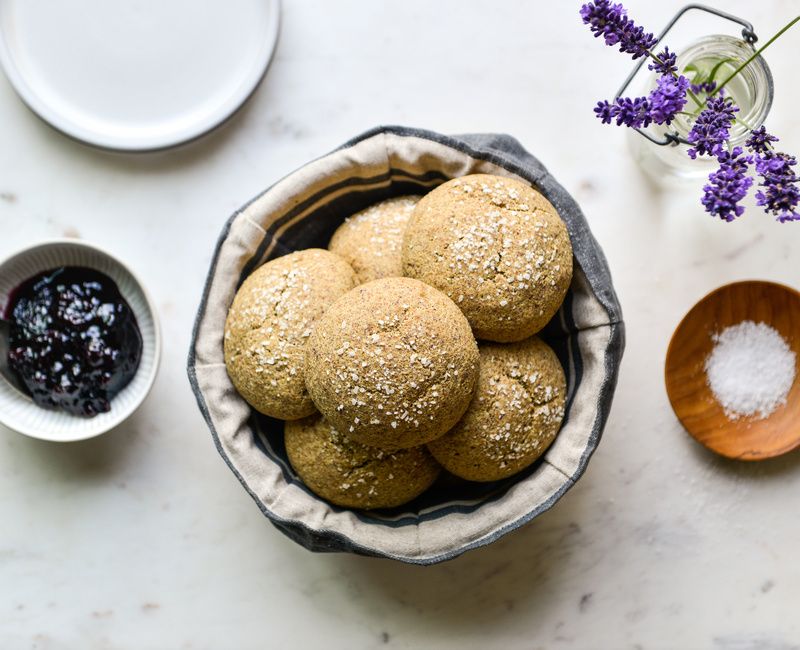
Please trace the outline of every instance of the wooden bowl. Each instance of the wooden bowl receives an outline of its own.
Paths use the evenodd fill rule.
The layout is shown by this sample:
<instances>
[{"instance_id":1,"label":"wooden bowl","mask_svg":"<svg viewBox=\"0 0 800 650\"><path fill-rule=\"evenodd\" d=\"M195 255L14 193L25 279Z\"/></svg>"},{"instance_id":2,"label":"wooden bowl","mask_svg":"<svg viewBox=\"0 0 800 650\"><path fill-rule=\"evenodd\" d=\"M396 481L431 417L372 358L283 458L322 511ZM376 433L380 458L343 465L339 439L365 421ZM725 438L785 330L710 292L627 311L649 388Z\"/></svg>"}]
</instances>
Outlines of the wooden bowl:
<instances>
[{"instance_id":1,"label":"wooden bowl","mask_svg":"<svg viewBox=\"0 0 800 650\"><path fill-rule=\"evenodd\" d=\"M763 419L745 418L730 420L713 396L706 380L705 363L713 347L712 335L744 320L765 323L778 331L800 359L800 293L789 287L765 281L743 281L720 287L703 298L689 311L675 330L668 349L665 366L666 388L673 410L689 434L710 450L729 458L741 460L762 460L786 453L800 446L800 382L795 381L783 406L779 406L769 417Z\"/></svg>"}]
</instances>

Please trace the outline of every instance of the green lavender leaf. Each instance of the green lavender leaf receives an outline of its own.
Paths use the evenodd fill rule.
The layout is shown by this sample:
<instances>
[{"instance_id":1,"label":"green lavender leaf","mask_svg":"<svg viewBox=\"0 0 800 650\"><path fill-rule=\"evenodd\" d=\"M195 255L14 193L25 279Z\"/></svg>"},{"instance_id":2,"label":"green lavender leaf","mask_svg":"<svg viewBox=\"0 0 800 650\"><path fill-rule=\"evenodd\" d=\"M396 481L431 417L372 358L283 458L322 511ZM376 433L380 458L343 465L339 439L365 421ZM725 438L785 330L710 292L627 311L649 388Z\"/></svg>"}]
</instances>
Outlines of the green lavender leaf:
<instances>
[{"instance_id":1,"label":"green lavender leaf","mask_svg":"<svg viewBox=\"0 0 800 650\"><path fill-rule=\"evenodd\" d=\"M708 77L705 81L716 81L716 76L722 66L727 63L731 63L734 61L729 58L724 58L719 61L711 70Z\"/></svg>"},{"instance_id":2,"label":"green lavender leaf","mask_svg":"<svg viewBox=\"0 0 800 650\"><path fill-rule=\"evenodd\" d=\"M732 72L716 89L715 94L720 92L728 83L754 60L759 56L775 41L783 34L793 26L800 21L800 16L797 16L782 28L763 45L756 50L748 59Z\"/></svg>"},{"instance_id":3,"label":"green lavender leaf","mask_svg":"<svg viewBox=\"0 0 800 650\"><path fill-rule=\"evenodd\" d=\"M704 61L700 62L689 63L683 70L683 74L689 78L691 83L698 85L706 82L711 71L709 65Z\"/></svg>"}]
</instances>

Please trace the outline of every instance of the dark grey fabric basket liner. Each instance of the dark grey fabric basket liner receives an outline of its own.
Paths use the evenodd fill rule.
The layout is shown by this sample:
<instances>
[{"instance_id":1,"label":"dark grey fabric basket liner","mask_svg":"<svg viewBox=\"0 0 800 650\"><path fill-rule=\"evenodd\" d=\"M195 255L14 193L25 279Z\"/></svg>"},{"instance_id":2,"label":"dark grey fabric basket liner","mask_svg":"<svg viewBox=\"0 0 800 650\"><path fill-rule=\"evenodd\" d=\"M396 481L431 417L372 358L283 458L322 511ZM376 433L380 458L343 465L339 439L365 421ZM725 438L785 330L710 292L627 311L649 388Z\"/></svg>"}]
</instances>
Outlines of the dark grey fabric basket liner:
<instances>
[{"instance_id":1,"label":"dark grey fabric basket liner","mask_svg":"<svg viewBox=\"0 0 800 650\"><path fill-rule=\"evenodd\" d=\"M510 522L490 535L435 556L415 558L393 556L379 549L364 546L333 530L316 531L302 522L283 518L266 508L234 466L223 448L197 380L195 356L198 332L207 304L209 291L216 271L220 251L229 234L232 223L247 207L266 193L268 189L239 210L227 221L217 244L195 323L188 363L189 378L199 406L209 426L218 451L262 511L277 528L294 540L313 551L344 551L373 556L392 557L409 563L430 564L452 558L470 549L490 543L511 530L523 525L551 507L581 476L600 439L610 408L624 345L624 328L619 304L614 292L606 260L593 237L577 204L536 159L523 149L515 139L504 135L481 134L446 136L423 130L392 126L373 129L349 141L335 151L342 151L382 133L430 140L463 153L475 159L487 161L525 178L539 187L554 205L568 224L576 259L584 272L592 293L608 315L609 338L603 355L605 375L597 397L597 411L591 432L576 471L568 479L550 498L525 515ZM258 264L270 236L267 232L265 240L242 271L243 277L249 270L248 266ZM438 181L447 178L437 172L432 172L429 180ZM575 350L575 359L580 359L580 350ZM387 176L392 179L392 169Z\"/></svg>"}]
</instances>

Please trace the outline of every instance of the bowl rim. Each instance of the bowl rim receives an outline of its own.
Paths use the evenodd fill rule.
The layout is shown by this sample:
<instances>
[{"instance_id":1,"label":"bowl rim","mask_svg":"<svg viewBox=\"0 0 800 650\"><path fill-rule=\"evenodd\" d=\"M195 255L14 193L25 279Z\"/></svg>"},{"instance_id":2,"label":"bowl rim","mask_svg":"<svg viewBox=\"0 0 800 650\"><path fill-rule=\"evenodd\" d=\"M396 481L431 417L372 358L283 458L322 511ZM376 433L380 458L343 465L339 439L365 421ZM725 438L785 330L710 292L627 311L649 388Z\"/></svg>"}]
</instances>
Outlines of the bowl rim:
<instances>
[{"instance_id":1,"label":"bowl rim","mask_svg":"<svg viewBox=\"0 0 800 650\"><path fill-rule=\"evenodd\" d=\"M152 369L141 392L128 408L118 413L117 417L110 420L106 426L86 434L80 434L69 437L56 437L33 427L19 426L18 423L12 424L7 421L2 412L0 412L0 423L10 430L28 437L49 442L64 443L88 440L107 433L124 422L138 409L151 392L160 367L162 344L162 333L157 311L151 295L139 277L128 264L121 260L118 256L102 246L76 239L63 237L47 239L15 250L0 259L0 268L16 259L30 254L39 249L64 246L87 249L105 256L131 277L144 298L145 305L153 321L153 344L154 348Z\"/></svg>"}]
</instances>

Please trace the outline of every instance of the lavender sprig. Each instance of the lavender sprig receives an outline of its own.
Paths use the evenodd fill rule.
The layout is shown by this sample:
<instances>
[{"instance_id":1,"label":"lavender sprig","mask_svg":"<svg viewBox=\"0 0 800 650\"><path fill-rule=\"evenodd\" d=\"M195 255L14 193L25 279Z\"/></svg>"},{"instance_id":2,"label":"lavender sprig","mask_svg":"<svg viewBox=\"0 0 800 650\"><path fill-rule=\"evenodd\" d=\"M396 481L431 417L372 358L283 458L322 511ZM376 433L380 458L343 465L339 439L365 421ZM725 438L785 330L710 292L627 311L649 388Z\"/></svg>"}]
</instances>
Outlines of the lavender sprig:
<instances>
[{"instance_id":1,"label":"lavender sprig","mask_svg":"<svg viewBox=\"0 0 800 650\"><path fill-rule=\"evenodd\" d=\"M779 152L756 156L756 170L763 181L759 186L765 189L756 192L756 201L757 205L764 207L766 212L776 216L776 220L782 223L800 220L800 216L797 212L797 207L800 202L800 189L798 185L799 179L793 168L797 163L796 158L785 153Z\"/></svg>"},{"instance_id":2,"label":"lavender sprig","mask_svg":"<svg viewBox=\"0 0 800 650\"><path fill-rule=\"evenodd\" d=\"M595 108L594 111L603 123L610 123L615 120L618 126L625 125L634 128L642 128L646 127L651 123L652 119L650 115L650 105L646 97L640 97L635 99L627 98L617 98L613 104L606 101L599 102Z\"/></svg>"},{"instance_id":3,"label":"lavender sprig","mask_svg":"<svg viewBox=\"0 0 800 650\"><path fill-rule=\"evenodd\" d=\"M669 50L666 46L662 51L655 56L654 61L648 64L648 69L655 71L663 75L675 75L678 69L676 64L677 60L677 55Z\"/></svg>"},{"instance_id":4,"label":"lavender sprig","mask_svg":"<svg viewBox=\"0 0 800 650\"><path fill-rule=\"evenodd\" d=\"M704 195L701 200L707 212L729 223L744 213L744 207L739 204L744 198L753 182L752 178L747 175L748 166L752 161L752 157L743 155L742 147L735 147L732 152L723 152L717 157L720 164L719 169L709 175L709 183L703 187Z\"/></svg>"},{"instance_id":5,"label":"lavender sprig","mask_svg":"<svg viewBox=\"0 0 800 650\"><path fill-rule=\"evenodd\" d=\"M621 52L631 54L633 59L648 55L650 49L654 47L658 41L652 33L645 33L642 27L636 26L634 22L627 17L626 11L621 4L615 4L607 0L596 0L582 6L580 13L584 23L588 25L596 37L604 36L605 44L612 46L618 44Z\"/></svg>"},{"instance_id":6,"label":"lavender sprig","mask_svg":"<svg viewBox=\"0 0 800 650\"><path fill-rule=\"evenodd\" d=\"M629 98L616 98L613 103L606 101L598 102L594 110L598 118L604 123L609 124L615 121L618 126L623 125L634 128L645 128L653 122L657 124L670 124L678 112L682 110L686 103L686 90L689 84L689 80L682 76L676 78L670 75L663 75L659 79L656 87L647 97Z\"/></svg>"},{"instance_id":7,"label":"lavender sprig","mask_svg":"<svg viewBox=\"0 0 800 650\"><path fill-rule=\"evenodd\" d=\"M800 180L793 168L797 163L796 158L782 152L775 152L772 144L780 140L766 131L765 126L751 131L745 145L755 156L755 168L762 181L758 186L764 188L756 193L757 205L764 207L766 212L775 215L779 222L796 221L800 220L797 208L800 203Z\"/></svg>"},{"instance_id":8,"label":"lavender sprig","mask_svg":"<svg viewBox=\"0 0 800 650\"><path fill-rule=\"evenodd\" d=\"M755 154L768 154L772 149L771 143L779 141L779 139L767 132L764 126L761 127L752 131L745 144L750 151Z\"/></svg>"},{"instance_id":9,"label":"lavender sprig","mask_svg":"<svg viewBox=\"0 0 800 650\"><path fill-rule=\"evenodd\" d=\"M657 81L656 87L649 95L650 110L649 115L653 122L660 125L665 124L669 125L677 113L682 110L687 102L686 93L690 83L688 79L683 76L675 77L668 73L661 76Z\"/></svg>"},{"instance_id":10,"label":"lavender sprig","mask_svg":"<svg viewBox=\"0 0 800 650\"><path fill-rule=\"evenodd\" d=\"M658 40L629 19L623 6L607 0L597 0L582 5L579 13L596 37L602 36L608 45L619 45L620 51L631 55L634 60L646 55L654 60L647 68L660 74L655 87L647 97L617 98L612 102L602 101L595 106L594 113L603 122L643 129L652 123L669 125L676 115L684 109L689 96L702 109L686 139L692 145L687 152L692 159L701 156L716 157L720 167L709 176L701 202L709 213L729 222L742 215L745 210L740 204L755 181L747 172L753 164L761 182L756 197L757 204L776 217L778 221L800 221L797 209L800 204L800 179L794 169L798 163L794 156L774 151L772 144L779 141L762 127L752 130L746 144L750 154L746 155L741 147L730 148L730 131L739 110L731 96L725 96L725 86L779 37L800 20L800 15L787 24L720 83L714 78L722 63L718 63L704 80L696 75L692 81L678 74L677 56L666 47L657 54L651 52ZM706 94L706 100L700 100L697 95Z\"/></svg>"},{"instance_id":11,"label":"lavender sprig","mask_svg":"<svg viewBox=\"0 0 800 650\"><path fill-rule=\"evenodd\" d=\"M715 92L717 88L717 82L712 80L695 84L693 82L690 86L690 91L698 95L702 93L711 94ZM724 96L725 90L721 88L718 94L720 96Z\"/></svg>"},{"instance_id":12,"label":"lavender sprig","mask_svg":"<svg viewBox=\"0 0 800 650\"><path fill-rule=\"evenodd\" d=\"M735 118L735 114L740 109L724 97L715 97L707 101L707 107L701 112L687 137L687 141L695 145L686 152L693 160L699 155L719 156L724 150L724 146L728 141L730 128Z\"/></svg>"}]
</instances>

